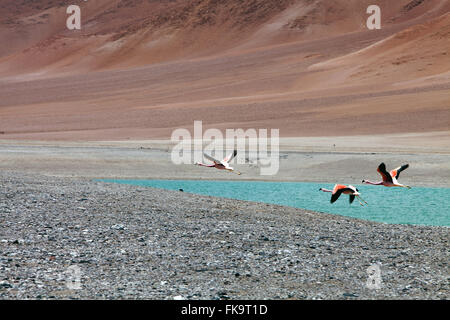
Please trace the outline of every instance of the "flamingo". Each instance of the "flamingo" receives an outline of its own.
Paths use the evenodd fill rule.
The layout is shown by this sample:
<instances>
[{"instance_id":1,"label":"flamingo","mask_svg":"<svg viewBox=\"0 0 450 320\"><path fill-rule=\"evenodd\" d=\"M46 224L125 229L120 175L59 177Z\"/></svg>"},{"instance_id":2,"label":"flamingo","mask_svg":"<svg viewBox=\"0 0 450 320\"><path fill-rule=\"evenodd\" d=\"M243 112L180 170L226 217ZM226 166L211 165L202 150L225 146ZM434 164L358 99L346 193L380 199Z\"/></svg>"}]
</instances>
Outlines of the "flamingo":
<instances>
[{"instance_id":1,"label":"flamingo","mask_svg":"<svg viewBox=\"0 0 450 320\"><path fill-rule=\"evenodd\" d=\"M399 167L393 170L392 170L388 173L386 169L386 167L384 163L382 163L378 166L377 170L380 174L382 177L382 181L377 182L373 182L368 180L362 180L362 183L374 185L383 185L386 187L402 187L406 188L411 189L411 187L406 185L401 184L396 180L398 179L401 172L409 167L409 164L406 164Z\"/></svg>"},{"instance_id":2,"label":"flamingo","mask_svg":"<svg viewBox=\"0 0 450 320\"><path fill-rule=\"evenodd\" d=\"M349 201L351 204L354 200L356 196L361 206L365 206L364 205L360 200L367 204L365 200L361 198L359 191L357 188L351 185L347 186L346 185L336 184L333 189L333 190L326 189L324 188L320 188L319 191L328 192L332 193L332 198L331 196L330 202L333 203L339 198L341 194L348 194L349 196Z\"/></svg>"},{"instance_id":3,"label":"flamingo","mask_svg":"<svg viewBox=\"0 0 450 320\"><path fill-rule=\"evenodd\" d=\"M212 157L205 153L203 154L206 158L214 163L212 164L196 163L196 165L208 167L214 167L221 170L226 170L230 172L234 172L238 174L238 175L242 174L239 172L234 170L229 164L232 159L236 156L237 152L237 150L235 150L231 153L221 161L218 160Z\"/></svg>"}]
</instances>

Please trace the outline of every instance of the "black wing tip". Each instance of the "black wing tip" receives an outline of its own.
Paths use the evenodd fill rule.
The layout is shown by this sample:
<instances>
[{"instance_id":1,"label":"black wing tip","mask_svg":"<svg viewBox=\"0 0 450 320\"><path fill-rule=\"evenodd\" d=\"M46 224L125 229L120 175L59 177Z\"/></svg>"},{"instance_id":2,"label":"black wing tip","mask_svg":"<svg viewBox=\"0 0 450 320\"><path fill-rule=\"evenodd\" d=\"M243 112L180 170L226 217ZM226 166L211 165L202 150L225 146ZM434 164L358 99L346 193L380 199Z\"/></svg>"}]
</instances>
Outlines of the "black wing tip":
<instances>
[{"instance_id":1,"label":"black wing tip","mask_svg":"<svg viewBox=\"0 0 450 320\"><path fill-rule=\"evenodd\" d=\"M335 192L337 193L332 194L330 201L330 203L333 203L339 198L342 191L338 190L340 191Z\"/></svg>"},{"instance_id":2,"label":"black wing tip","mask_svg":"<svg viewBox=\"0 0 450 320\"><path fill-rule=\"evenodd\" d=\"M398 170L396 175L396 179L398 179L400 175L401 172L405 170L409 167L409 164L404 164L406 165L402 165Z\"/></svg>"},{"instance_id":3,"label":"black wing tip","mask_svg":"<svg viewBox=\"0 0 450 320\"><path fill-rule=\"evenodd\" d=\"M355 196L354 195L350 195L349 198L349 202L350 204L353 203L353 202L355 198Z\"/></svg>"}]
</instances>

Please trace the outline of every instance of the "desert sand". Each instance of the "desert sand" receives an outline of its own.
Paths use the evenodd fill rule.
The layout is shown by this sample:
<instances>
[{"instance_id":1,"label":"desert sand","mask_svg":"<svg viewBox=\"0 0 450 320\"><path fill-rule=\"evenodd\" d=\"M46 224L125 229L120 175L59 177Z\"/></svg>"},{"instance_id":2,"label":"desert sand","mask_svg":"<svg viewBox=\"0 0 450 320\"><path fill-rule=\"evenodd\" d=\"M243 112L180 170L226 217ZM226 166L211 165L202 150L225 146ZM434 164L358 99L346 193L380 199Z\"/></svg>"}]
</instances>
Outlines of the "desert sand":
<instances>
[{"instance_id":1,"label":"desert sand","mask_svg":"<svg viewBox=\"0 0 450 320\"><path fill-rule=\"evenodd\" d=\"M61 1L58 5L48 1L27 5L8 0L2 2L0 43L11 43L0 50L0 139L86 141L168 139L175 128L192 128L194 120L203 120L205 128L279 128L282 137L324 137L413 133L448 132L450 121L450 28L450 4L446 1L379 1L382 14L381 30L368 30L366 26L368 0L359 1L225 1L218 5L208 1L98 1L79 4L83 13L82 30L69 31L65 25L65 3ZM443 143L431 137L428 144Z\"/></svg>"},{"instance_id":2,"label":"desert sand","mask_svg":"<svg viewBox=\"0 0 450 320\"><path fill-rule=\"evenodd\" d=\"M276 176L259 176L257 167L249 163L241 168L246 179L317 181L349 180L353 183L359 182L359 175L372 173L379 162L409 163L417 175L411 183L426 185L448 185L450 141L450 4L446 1L379 1L382 17L381 30L368 30L366 25L368 1L226 1L216 4L206 1L100 1L81 3L83 29L72 31L65 27L66 5L43 0L29 5L8 0L1 3L0 42L9 44L0 50L0 168L56 175L88 177L203 178L232 179L236 177L189 166L173 166L169 159L172 143L168 140L175 129L186 128L192 132L194 120L202 120L204 132L207 128L228 129L280 129L280 170Z\"/></svg>"}]
</instances>

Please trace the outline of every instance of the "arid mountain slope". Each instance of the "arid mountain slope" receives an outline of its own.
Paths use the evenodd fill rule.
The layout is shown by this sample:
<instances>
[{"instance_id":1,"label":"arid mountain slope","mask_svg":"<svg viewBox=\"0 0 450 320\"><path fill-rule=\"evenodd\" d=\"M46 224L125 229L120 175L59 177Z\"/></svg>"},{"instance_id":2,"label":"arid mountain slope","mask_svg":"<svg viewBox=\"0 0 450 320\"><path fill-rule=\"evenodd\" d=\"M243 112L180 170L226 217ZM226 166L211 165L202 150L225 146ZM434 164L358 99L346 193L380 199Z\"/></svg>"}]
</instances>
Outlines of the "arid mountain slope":
<instances>
[{"instance_id":1,"label":"arid mountain slope","mask_svg":"<svg viewBox=\"0 0 450 320\"><path fill-rule=\"evenodd\" d=\"M364 0L276 0L271 1L153 0L77 1L82 10L82 30L70 31L65 27L67 2L52 0L19 1L5 0L0 3L0 41L9 45L0 47L0 139L85 139L94 140L168 138L173 129L180 127L190 128L195 120L203 120L206 128L279 128L282 136L320 136L414 132L448 131L450 122L450 69L449 2L444 0L422 0L376 1L381 8L382 30L368 30L366 26L366 8L374 1Z\"/></svg>"}]
</instances>

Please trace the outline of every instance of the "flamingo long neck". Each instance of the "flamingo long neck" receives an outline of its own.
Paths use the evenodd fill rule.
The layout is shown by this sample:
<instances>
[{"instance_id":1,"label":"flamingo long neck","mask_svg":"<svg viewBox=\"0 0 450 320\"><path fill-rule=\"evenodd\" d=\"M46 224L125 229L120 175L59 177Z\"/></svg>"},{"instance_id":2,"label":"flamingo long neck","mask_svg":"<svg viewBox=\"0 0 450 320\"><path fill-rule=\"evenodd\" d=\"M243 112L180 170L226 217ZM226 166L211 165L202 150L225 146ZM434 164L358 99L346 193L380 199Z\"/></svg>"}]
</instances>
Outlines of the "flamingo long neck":
<instances>
[{"instance_id":1,"label":"flamingo long neck","mask_svg":"<svg viewBox=\"0 0 450 320\"><path fill-rule=\"evenodd\" d=\"M365 184L378 185L382 185L383 183L383 181L376 182L368 181L370 180L365 180L364 182Z\"/></svg>"},{"instance_id":2,"label":"flamingo long neck","mask_svg":"<svg viewBox=\"0 0 450 320\"><path fill-rule=\"evenodd\" d=\"M213 165L210 165L202 163L196 163L196 165L208 167L214 167L214 163Z\"/></svg>"},{"instance_id":3,"label":"flamingo long neck","mask_svg":"<svg viewBox=\"0 0 450 320\"><path fill-rule=\"evenodd\" d=\"M329 192L332 193L333 191L328 189L322 188L321 187L321 191L325 192Z\"/></svg>"}]
</instances>

